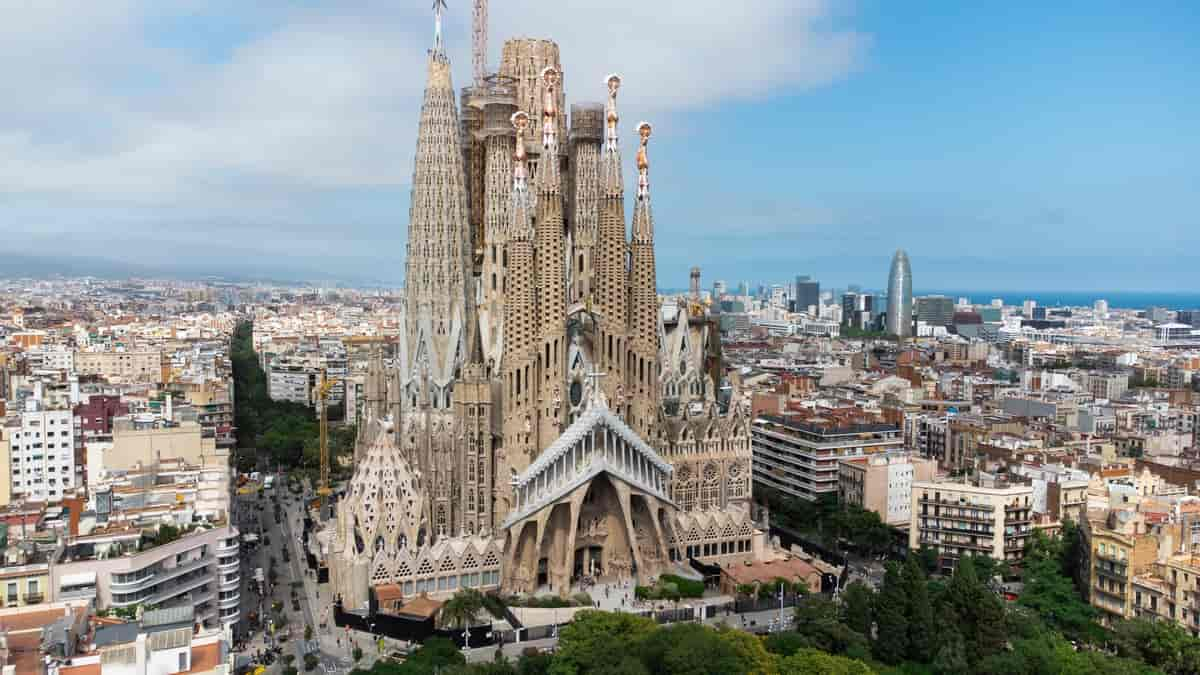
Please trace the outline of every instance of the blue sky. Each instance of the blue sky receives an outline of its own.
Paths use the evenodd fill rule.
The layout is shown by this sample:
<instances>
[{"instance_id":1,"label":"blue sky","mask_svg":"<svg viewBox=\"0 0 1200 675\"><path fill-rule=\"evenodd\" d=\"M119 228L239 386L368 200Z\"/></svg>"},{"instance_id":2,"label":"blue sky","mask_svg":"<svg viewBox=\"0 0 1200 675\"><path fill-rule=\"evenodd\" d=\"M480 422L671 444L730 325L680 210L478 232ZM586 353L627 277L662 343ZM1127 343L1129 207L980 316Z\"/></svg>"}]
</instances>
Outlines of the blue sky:
<instances>
[{"instance_id":1,"label":"blue sky","mask_svg":"<svg viewBox=\"0 0 1200 675\"><path fill-rule=\"evenodd\" d=\"M683 286L694 263L711 279L770 281L810 272L829 285L882 286L894 248L909 250L917 288L1193 290L1200 245L1200 140L1200 6L1186 2L925 3L770 0L738 6L716 0L561 2L553 16L534 0L493 2L491 60L495 64L502 39L519 34L553 37L562 45L568 99L600 99L606 72L622 72L623 133L630 151L633 125L644 118L656 123L652 152L660 286ZM121 0L29 4L0 0L0 78L20 94L0 112L0 219L8 248L19 253L88 255L194 269L283 271L316 279L363 275L398 282L402 273L411 161L424 59L431 31L427 1L343 0L339 2ZM467 2L452 3L446 31L458 86L469 74Z\"/></svg>"}]
</instances>

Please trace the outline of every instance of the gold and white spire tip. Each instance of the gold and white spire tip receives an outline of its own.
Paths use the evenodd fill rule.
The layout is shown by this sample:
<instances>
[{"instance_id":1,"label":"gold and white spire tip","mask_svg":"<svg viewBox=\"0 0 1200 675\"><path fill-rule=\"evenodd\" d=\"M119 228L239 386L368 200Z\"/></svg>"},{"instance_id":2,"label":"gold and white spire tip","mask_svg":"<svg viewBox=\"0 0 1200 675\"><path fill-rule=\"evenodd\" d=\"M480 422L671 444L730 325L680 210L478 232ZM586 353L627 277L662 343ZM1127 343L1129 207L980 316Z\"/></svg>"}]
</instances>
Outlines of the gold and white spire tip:
<instances>
[{"instance_id":1,"label":"gold and white spire tip","mask_svg":"<svg viewBox=\"0 0 1200 675\"><path fill-rule=\"evenodd\" d=\"M511 116L510 121L516 131L515 148L513 158L513 190L524 190L527 186L527 175L526 152L524 140L529 123L529 114L520 109Z\"/></svg>"},{"instance_id":2,"label":"gold and white spire tip","mask_svg":"<svg viewBox=\"0 0 1200 675\"><path fill-rule=\"evenodd\" d=\"M619 146L618 124L619 118L616 101L622 81L620 74L613 73L607 76L605 80L608 91L608 99L606 105L606 121L605 150L616 151Z\"/></svg>"},{"instance_id":3,"label":"gold and white spire tip","mask_svg":"<svg viewBox=\"0 0 1200 675\"><path fill-rule=\"evenodd\" d=\"M637 196L639 200L643 199L649 196L649 184L648 175L649 163L647 151L648 143L652 133L652 125L644 121L638 124L637 128L640 140L640 144L637 154L638 182L638 189Z\"/></svg>"}]
</instances>

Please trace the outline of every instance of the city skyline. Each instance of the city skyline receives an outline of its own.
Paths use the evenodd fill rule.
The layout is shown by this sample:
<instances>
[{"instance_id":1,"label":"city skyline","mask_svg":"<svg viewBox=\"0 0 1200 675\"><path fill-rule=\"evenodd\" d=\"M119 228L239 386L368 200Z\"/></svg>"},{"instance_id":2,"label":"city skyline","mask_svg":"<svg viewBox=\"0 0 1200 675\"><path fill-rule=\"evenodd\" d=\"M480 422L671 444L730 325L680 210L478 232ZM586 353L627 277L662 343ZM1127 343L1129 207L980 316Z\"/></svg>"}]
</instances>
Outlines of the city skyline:
<instances>
[{"instance_id":1,"label":"city skyline","mask_svg":"<svg viewBox=\"0 0 1200 675\"><path fill-rule=\"evenodd\" d=\"M881 286L890 252L901 245L915 257L928 287L1185 290L1198 236L1186 160L1199 149L1184 120L1195 118L1193 16L1184 5L1143 11L1111 5L1078 11L1021 4L956 12L866 4L760 2L751 14L731 16L715 3L683 3L670 12L679 19L671 29L642 27L634 2L575 8L552 17L523 2L494 18L496 32L551 35L573 48L574 69L563 75L567 94L584 94L613 69L626 76L626 153L634 120L654 116L660 157L670 166L659 179L660 279L685 279L691 265L702 266L708 278L762 275L785 280L799 268L833 286L855 282ZM24 95L0 115L0 222L8 234L3 255L103 258L152 267L313 279L338 278L398 283L402 276L412 132L417 121L419 82L403 66L421 57L428 41L427 3L343 3L295 9L283 3L215 3L201 10L132 1L81 8L31 7L0 31L1 76ZM446 13L446 45L459 83L469 78L469 6ZM658 46L663 29L707 37L680 51ZM591 28L606 22L634 22L614 36ZM1131 251L1123 233L1137 226L1140 246ZM326 242L335 233L342 245L330 252Z\"/></svg>"}]
</instances>

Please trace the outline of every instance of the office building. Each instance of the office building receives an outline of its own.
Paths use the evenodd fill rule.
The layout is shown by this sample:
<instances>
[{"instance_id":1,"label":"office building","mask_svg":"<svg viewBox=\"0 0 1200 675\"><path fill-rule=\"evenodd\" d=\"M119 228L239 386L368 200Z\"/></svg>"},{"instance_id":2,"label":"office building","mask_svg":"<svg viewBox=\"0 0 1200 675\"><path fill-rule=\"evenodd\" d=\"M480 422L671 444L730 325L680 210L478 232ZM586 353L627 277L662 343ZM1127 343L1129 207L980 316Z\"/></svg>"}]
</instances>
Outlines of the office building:
<instances>
[{"instance_id":1,"label":"office building","mask_svg":"<svg viewBox=\"0 0 1200 675\"><path fill-rule=\"evenodd\" d=\"M931 326L938 326L947 327L954 324L955 306L951 298L944 296L926 296L916 299L916 310L917 320Z\"/></svg>"},{"instance_id":2,"label":"office building","mask_svg":"<svg viewBox=\"0 0 1200 675\"><path fill-rule=\"evenodd\" d=\"M808 312L810 307L819 307L820 303L820 285L818 281L813 280L808 276L798 276L795 281L793 291L794 311L799 312Z\"/></svg>"},{"instance_id":3,"label":"office building","mask_svg":"<svg viewBox=\"0 0 1200 675\"><path fill-rule=\"evenodd\" d=\"M905 251L897 250L893 258L889 275L887 317L887 333L901 337L911 337L913 329L912 273L909 259Z\"/></svg>"},{"instance_id":4,"label":"office building","mask_svg":"<svg viewBox=\"0 0 1200 675\"><path fill-rule=\"evenodd\" d=\"M862 330L868 330L873 327L875 312L875 298L872 294L847 293L842 296L842 325Z\"/></svg>"}]
</instances>

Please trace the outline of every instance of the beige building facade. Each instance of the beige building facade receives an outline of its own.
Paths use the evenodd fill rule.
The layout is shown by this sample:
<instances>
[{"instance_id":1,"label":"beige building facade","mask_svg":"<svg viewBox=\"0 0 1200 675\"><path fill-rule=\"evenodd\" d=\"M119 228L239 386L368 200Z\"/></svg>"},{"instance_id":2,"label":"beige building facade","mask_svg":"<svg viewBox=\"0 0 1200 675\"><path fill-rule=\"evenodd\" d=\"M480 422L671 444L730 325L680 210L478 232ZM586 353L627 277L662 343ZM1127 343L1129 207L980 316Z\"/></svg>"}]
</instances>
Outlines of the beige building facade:
<instances>
[{"instance_id":1,"label":"beige building facade","mask_svg":"<svg viewBox=\"0 0 1200 675\"><path fill-rule=\"evenodd\" d=\"M919 481L913 483L909 543L911 549L916 550L928 546L936 550L942 569L952 569L960 558L970 555L986 555L997 561L1017 562L1022 558L1028 538L1033 535L1033 486L981 487L964 483Z\"/></svg>"},{"instance_id":2,"label":"beige building facade","mask_svg":"<svg viewBox=\"0 0 1200 675\"><path fill-rule=\"evenodd\" d=\"M841 460L839 464L839 501L843 506L850 505L878 513L883 521L892 525L908 527L911 521L912 487L915 481L933 481L936 471L936 461L904 452L890 452Z\"/></svg>"},{"instance_id":3,"label":"beige building facade","mask_svg":"<svg viewBox=\"0 0 1200 675\"><path fill-rule=\"evenodd\" d=\"M77 352L74 359L76 372L81 376L100 376L109 381L131 383L161 383L165 381L164 374L169 375L169 367L164 366L163 353L160 349L128 352L116 351L93 352L83 351Z\"/></svg>"}]
</instances>

